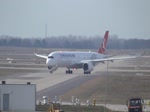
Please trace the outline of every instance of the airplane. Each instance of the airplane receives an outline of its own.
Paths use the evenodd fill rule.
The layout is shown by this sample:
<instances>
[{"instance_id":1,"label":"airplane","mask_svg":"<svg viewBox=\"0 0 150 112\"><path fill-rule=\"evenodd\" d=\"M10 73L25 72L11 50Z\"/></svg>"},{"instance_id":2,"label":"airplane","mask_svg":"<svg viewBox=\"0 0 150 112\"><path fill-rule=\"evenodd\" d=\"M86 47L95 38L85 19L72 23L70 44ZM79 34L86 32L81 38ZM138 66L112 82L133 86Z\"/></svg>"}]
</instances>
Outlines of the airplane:
<instances>
[{"instance_id":1,"label":"airplane","mask_svg":"<svg viewBox=\"0 0 150 112\"><path fill-rule=\"evenodd\" d=\"M104 63L105 61L109 61L114 62L112 61L117 60L130 59L139 57L140 56L135 56L117 57L111 57L105 54L107 43L109 31L106 31L102 43L99 48L98 52L90 52L72 51L57 51L51 52L48 56L42 55L35 53L34 54L39 57L44 58L46 59L46 63L48 66L48 70L49 68L50 73L52 73L60 67L64 67L67 68L66 73L67 74L71 74L74 72L70 69L83 69L85 75L86 74L91 74L91 71L93 71L94 67L95 66L99 63Z\"/></svg>"}]
</instances>

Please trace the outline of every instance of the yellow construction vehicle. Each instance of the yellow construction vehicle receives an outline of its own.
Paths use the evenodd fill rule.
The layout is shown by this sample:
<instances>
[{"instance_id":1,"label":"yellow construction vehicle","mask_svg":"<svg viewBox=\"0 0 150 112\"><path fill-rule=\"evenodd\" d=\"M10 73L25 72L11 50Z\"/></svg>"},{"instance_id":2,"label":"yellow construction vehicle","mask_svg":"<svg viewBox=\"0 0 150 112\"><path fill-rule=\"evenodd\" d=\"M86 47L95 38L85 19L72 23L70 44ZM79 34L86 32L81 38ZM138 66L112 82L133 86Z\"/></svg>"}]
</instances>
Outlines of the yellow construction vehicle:
<instances>
[{"instance_id":1,"label":"yellow construction vehicle","mask_svg":"<svg viewBox=\"0 0 150 112\"><path fill-rule=\"evenodd\" d=\"M60 110L60 105L58 104L51 104L48 110L48 112L65 112L62 110Z\"/></svg>"},{"instance_id":2,"label":"yellow construction vehicle","mask_svg":"<svg viewBox=\"0 0 150 112\"><path fill-rule=\"evenodd\" d=\"M93 106L97 105L96 104L96 99L94 97L93 102Z\"/></svg>"}]
</instances>

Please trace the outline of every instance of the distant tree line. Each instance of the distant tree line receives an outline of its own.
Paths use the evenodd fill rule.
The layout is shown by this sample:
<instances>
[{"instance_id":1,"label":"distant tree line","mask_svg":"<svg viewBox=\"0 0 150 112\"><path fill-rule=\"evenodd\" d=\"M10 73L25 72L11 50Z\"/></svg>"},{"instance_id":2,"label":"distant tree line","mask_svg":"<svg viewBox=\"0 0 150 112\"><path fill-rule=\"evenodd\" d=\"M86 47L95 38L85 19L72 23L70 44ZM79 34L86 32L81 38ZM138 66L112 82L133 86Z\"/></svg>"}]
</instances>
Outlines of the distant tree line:
<instances>
[{"instance_id":1,"label":"distant tree line","mask_svg":"<svg viewBox=\"0 0 150 112\"><path fill-rule=\"evenodd\" d=\"M0 46L6 46L23 47L29 47L46 48L62 48L79 49L95 49L99 48L100 45L103 39L103 37L97 36L90 37L82 36L76 36L71 35L67 36L60 36L56 37L38 38L22 38L18 37L4 36L0 36ZM123 39L119 38L115 35L109 37L107 48L110 49L141 49L150 48L150 39Z\"/></svg>"}]
</instances>

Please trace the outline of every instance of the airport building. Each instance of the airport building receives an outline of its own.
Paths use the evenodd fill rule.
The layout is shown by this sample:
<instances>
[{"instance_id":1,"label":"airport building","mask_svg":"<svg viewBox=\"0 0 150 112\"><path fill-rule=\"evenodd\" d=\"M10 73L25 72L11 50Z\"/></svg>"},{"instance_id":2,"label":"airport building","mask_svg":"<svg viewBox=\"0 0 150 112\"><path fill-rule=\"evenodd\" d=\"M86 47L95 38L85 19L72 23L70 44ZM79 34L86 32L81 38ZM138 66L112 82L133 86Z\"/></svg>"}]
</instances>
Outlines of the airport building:
<instances>
[{"instance_id":1,"label":"airport building","mask_svg":"<svg viewBox=\"0 0 150 112\"><path fill-rule=\"evenodd\" d=\"M30 82L29 82L26 84L6 84L5 80L4 82L3 80L1 85L0 83L0 111L15 111L26 112L35 111L36 105L36 85L34 84L30 84Z\"/></svg>"}]
</instances>

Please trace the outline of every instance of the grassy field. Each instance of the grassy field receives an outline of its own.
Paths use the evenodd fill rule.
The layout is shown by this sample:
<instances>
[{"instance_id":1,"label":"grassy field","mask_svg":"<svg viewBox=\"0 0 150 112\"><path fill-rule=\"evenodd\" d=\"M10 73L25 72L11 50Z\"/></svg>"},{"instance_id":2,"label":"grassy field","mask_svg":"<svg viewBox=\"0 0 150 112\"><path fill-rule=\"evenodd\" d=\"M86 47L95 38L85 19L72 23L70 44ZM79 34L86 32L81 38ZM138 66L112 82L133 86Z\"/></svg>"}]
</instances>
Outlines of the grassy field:
<instances>
[{"instance_id":1,"label":"grassy field","mask_svg":"<svg viewBox=\"0 0 150 112\"><path fill-rule=\"evenodd\" d=\"M125 104L125 102L128 98L133 97L141 97L144 99L150 99L150 88L149 90L150 84L150 59L148 58L138 58L136 59L119 62L110 63L109 67L108 78L107 80L107 76L106 67L101 67L103 66L102 64L100 69L99 67L99 72L95 73L100 76L97 77L97 78L90 80L82 85L67 92L63 95L60 97L64 100L70 100L72 96L76 96L75 97L80 99L82 101L80 102L84 102L88 99L92 101L95 98L98 103L104 103L105 101L105 97L106 81L108 81L107 92L107 102L111 104Z\"/></svg>"},{"instance_id":2,"label":"grassy field","mask_svg":"<svg viewBox=\"0 0 150 112\"><path fill-rule=\"evenodd\" d=\"M134 75L133 77L133 73L119 72L112 72L110 73L109 74L108 79L107 98L107 102L113 104L111 103L120 104L118 103L124 104L127 99L131 97L141 97L145 99L150 99L150 91L149 87L150 83L150 75L149 73L144 75L145 76L138 76ZM79 87L69 91L65 94L60 97L64 99L62 100L70 100L72 95L80 99L82 100L80 101L85 101L88 99L92 100L94 98L96 99L98 103L104 103L105 101L105 96L106 78L107 80L106 75L100 75L99 77L91 80L83 84Z\"/></svg>"}]
</instances>

